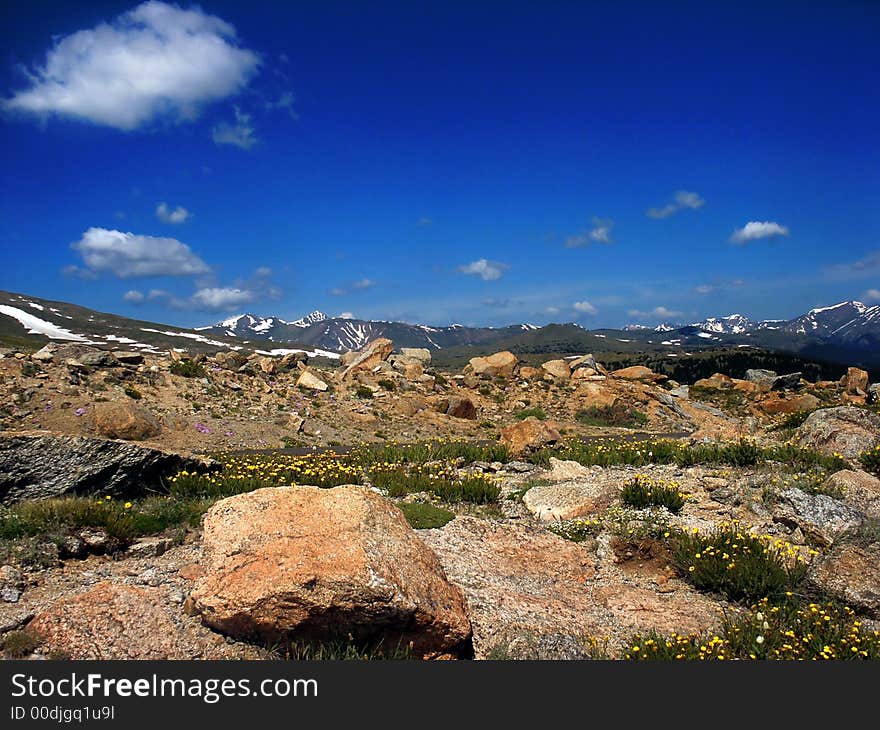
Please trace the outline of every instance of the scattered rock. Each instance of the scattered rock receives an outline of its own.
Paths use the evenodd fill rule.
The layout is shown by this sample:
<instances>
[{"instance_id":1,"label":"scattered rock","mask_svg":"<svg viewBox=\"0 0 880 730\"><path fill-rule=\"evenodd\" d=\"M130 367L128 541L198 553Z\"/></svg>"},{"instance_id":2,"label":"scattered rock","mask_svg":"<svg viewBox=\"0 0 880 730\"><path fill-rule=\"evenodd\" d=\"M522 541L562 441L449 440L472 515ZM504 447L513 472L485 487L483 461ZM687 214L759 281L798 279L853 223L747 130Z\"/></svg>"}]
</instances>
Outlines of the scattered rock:
<instances>
[{"instance_id":1,"label":"scattered rock","mask_svg":"<svg viewBox=\"0 0 880 730\"><path fill-rule=\"evenodd\" d=\"M506 445L512 454L517 455L522 453L528 449L534 449L558 442L563 438L556 429L532 415L525 419L506 427L501 430L501 442Z\"/></svg>"},{"instance_id":2,"label":"scattered rock","mask_svg":"<svg viewBox=\"0 0 880 730\"><path fill-rule=\"evenodd\" d=\"M813 448L827 454L838 453L847 458L857 458L861 452L869 450L880 444L880 416L865 409L848 406L842 406L818 410L809 415L795 435L795 441L802 446Z\"/></svg>"},{"instance_id":3,"label":"scattered rock","mask_svg":"<svg viewBox=\"0 0 880 730\"><path fill-rule=\"evenodd\" d=\"M747 369L745 373L745 380L764 386L770 389L778 377L778 373L774 371L765 369Z\"/></svg>"},{"instance_id":4,"label":"scattered rock","mask_svg":"<svg viewBox=\"0 0 880 730\"><path fill-rule=\"evenodd\" d=\"M825 556L816 560L809 570L808 581L823 593L827 593L857 610L863 611L873 618L880 619L880 542L865 546L843 544L836 546Z\"/></svg>"},{"instance_id":5,"label":"scattered rock","mask_svg":"<svg viewBox=\"0 0 880 730\"><path fill-rule=\"evenodd\" d=\"M546 362L541 365L542 370L556 379L566 381L571 377L571 370L567 361L563 359L558 359Z\"/></svg>"},{"instance_id":6,"label":"scattered rock","mask_svg":"<svg viewBox=\"0 0 880 730\"><path fill-rule=\"evenodd\" d=\"M141 558L158 557L164 554L174 543L171 539L163 537L145 537L137 540L130 545L126 550L126 556L133 558Z\"/></svg>"},{"instance_id":7,"label":"scattered rock","mask_svg":"<svg viewBox=\"0 0 880 730\"><path fill-rule=\"evenodd\" d=\"M386 338L377 338L368 344L353 357L347 367L343 372L341 377L344 379L350 376L357 371L367 371L371 370L381 363L386 361L393 351L393 342Z\"/></svg>"},{"instance_id":8,"label":"scattered rock","mask_svg":"<svg viewBox=\"0 0 880 730\"><path fill-rule=\"evenodd\" d=\"M805 412L815 410L822 402L814 395L807 393L791 397L772 396L761 402L760 406L763 411L768 414L785 414Z\"/></svg>"},{"instance_id":9,"label":"scattered rock","mask_svg":"<svg viewBox=\"0 0 880 730\"><path fill-rule=\"evenodd\" d=\"M592 473L591 468L581 465L578 461L562 460L550 456L549 463L549 470L540 475L545 479L556 482L588 478Z\"/></svg>"},{"instance_id":10,"label":"scattered rock","mask_svg":"<svg viewBox=\"0 0 880 730\"><path fill-rule=\"evenodd\" d=\"M573 480L547 485L533 487L526 492L523 498L523 502L527 509L540 520L549 522L587 516L601 511L610 505L618 492L599 482L587 479Z\"/></svg>"},{"instance_id":11,"label":"scattered rock","mask_svg":"<svg viewBox=\"0 0 880 730\"><path fill-rule=\"evenodd\" d=\"M780 493L780 501L775 505L772 513L774 521L801 529L805 535L819 545L829 546L843 534L860 526L864 520L864 514L841 501L823 494L808 494L797 488L789 488Z\"/></svg>"},{"instance_id":12,"label":"scattered rock","mask_svg":"<svg viewBox=\"0 0 880 730\"><path fill-rule=\"evenodd\" d=\"M25 583L21 572L15 567L11 565L2 565L0 568L0 602L11 603L16 603L18 602L25 587Z\"/></svg>"},{"instance_id":13,"label":"scattered rock","mask_svg":"<svg viewBox=\"0 0 880 730\"><path fill-rule=\"evenodd\" d=\"M142 495L148 490L161 488L162 480L184 469L202 473L216 468L217 464L119 441L39 433L17 433L1 432L0 437L0 501L7 503L28 499L38 499L68 495L108 495L122 497Z\"/></svg>"},{"instance_id":14,"label":"scattered rock","mask_svg":"<svg viewBox=\"0 0 880 730\"><path fill-rule=\"evenodd\" d=\"M846 393L856 395L865 395L868 386L869 378L868 372L862 369L855 367L849 367L846 374L842 378L841 383L844 387Z\"/></svg>"},{"instance_id":15,"label":"scattered rock","mask_svg":"<svg viewBox=\"0 0 880 730\"><path fill-rule=\"evenodd\" d=\"M427 656L465 650L471 633L461 592L449 584L437 558L418 539L401 512L377 493L364 487L345 486L328 489L309 487L261 489L217 502L206 515L204 530L204 575L197 579L192 595L193 605L207 624L229 635L277 640L289 636L316 639L350 635L357 640L383 638L389 646L410 645L415 653Z\"/></svg>"},{"instance_id":16,"label":"scattered rock","mask_svg":"<svg viewBox=\"0 0 880 730\"><path fill-rule=\"evenodd\" d=\"M829 477L823 485L824 490L834 493L842 493L844 502L864 512L866 516L875 519L880 519L880 479L864 471L858 470L840 470Z\"/></svg>"},{"instance_id":17,"label":"scattered rock","mask_svg":"<svg viewBox=\"0 0 880 730\"><path fill-rule=\"evenodd\" d=\"M469 364L466 370L477 376L488 378L497 377L512 378L518 362L518 358L512 353L508 351L503 351L486 357L478 357L470 359Z\"/></svg>"},{"instance_id":18,"label":"scattered rock","mask_svg":"<svg viewBox=\"0 0 880 730\"><path fill-rule=\"evenodd\" d=\"M296 387L323 392L328 390L328 384L323 381L306 369L300 375L296 383Z\"/></svg>"},{"instance_id":19,"label":"scattered rock","mask_svg":"<svg viewBox=\"0 0 880 730\"><path fill-rule=\"evenodd\" d=\"M437 411L457 418L473 420L477 418L477 411L476 407L470 398L454 396L448 397L437 398L434 402Z\"/></svg>"},{"instance_id":20,"label":"scattered rock","mask_svg":"<svg viewBox=\"0 0 880 730\"><path fill-rule=\"evenodd\" d=\"M47 608L37 613L28 628L42 641L45 649L65 657L78 660L144 659L159 660L192 658L179 639L180 631L168 615L159 592L155 589L138 588L102 581L86 592L60 598Z\"/></svg>"},{"instance_id":21,"label":"scattered rock","mask_svg":"<svg viewBox=\"0 0 880 730\"><path fill-rule=\"evenodd\" d=\"M161 425L158 419L148 410L141 406L126 402L102 402L94 404L92 415L93 426L98 435L108 438L130 440L142 440L158 436L161 432Z\"/></svg>"},{"instance_id":22,"label":"scattered rock","mask_svg":"<svg viewBox=\"0 0 880 730\"><path fill-rule=\"evenodd\" d=\"M789 374L777 376L771 384L771 390L775 390L796 389L800 387L802 376L801 371Z\"/></svg>"},{"instance_id":23,"label":"scattered rock","mask_svg":"<svg viewBox=\"0 0 880 730\"><path fill-rule=\"evenodd\" d=\"M405 357L415 359L420 361L426 365L432 360L431 352L425 348L401 348L400 353Z\"/></svg>"},{"instance_id":24,"label":"scattered rock","mask_svg":"<svg viewBox=\"0 0 880 730\"><path fill-rule=\"evenodd\" d=\"M875 404L880 403L880 383L875 383L870 385L867 389L866 394L866 403L871 404Z\"/></svg>"},{"instance_id":25,"label":"scattered rock","mask_svg":"<svg viewBox=\"0 0 880 730\"><path fill-rule=\"evenodd\" d=\"M613 378L656 383L664 381L668 378L664 375L658 374L649 368L644 366L633 366L612 371L609 375Z\"/></svg>"}]
</instances>

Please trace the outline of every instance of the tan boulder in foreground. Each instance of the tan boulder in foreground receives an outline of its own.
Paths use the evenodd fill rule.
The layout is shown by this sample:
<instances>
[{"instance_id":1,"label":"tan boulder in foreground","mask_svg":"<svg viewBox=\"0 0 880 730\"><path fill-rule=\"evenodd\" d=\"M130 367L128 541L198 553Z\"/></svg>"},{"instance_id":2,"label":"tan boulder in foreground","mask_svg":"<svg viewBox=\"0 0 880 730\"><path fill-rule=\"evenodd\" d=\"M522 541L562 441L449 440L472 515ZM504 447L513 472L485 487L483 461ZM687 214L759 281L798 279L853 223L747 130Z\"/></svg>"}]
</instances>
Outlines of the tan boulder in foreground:
<instances>
[{"instance_id":1,"label":"tan boulder in foreground","mask_svg":"<svg viewBox=\"0 0 880 730\"><path fill-rule=\"evenodd\" d=\"M289 637L322 639L351 636L356 640L382 640L386 646L411 645L415 654L428 657L464 649L470 638L470 626L461 592L449 583L437 558L415 535L400 510L376 492L361 486L343 486L330 489L311 487L265 488L219 501L207 512L204 525L203 575L196 582L191 599L205 623L225 633L242 638L257 636L272 641Z\"/></svg>"},{"instance_id":2,"label":"tan boulder in foreground","mask_svg":"<svg viewBox=\"0 0 880 730\"><path fill-rule=\"evenodd\" d=\"M392 353L394 347L392 341L386 338L378 338L368 344L352 357L350 362L341 377L344 379L358 371L371 370L388 359Z\"/></svg>"},{"instance_id":3,"label":"tan boulder in foreground","mask_svg":"<svg viewBox=\"0 0 880 730\"><path fill-rule=\"evenodd\" d=\"M649 368L644 366L632 366L610 372L611 377L619 379L644 381L649 382L658 382L665 381L668 377L656 373Z\"/></svg>"}]
</instances>

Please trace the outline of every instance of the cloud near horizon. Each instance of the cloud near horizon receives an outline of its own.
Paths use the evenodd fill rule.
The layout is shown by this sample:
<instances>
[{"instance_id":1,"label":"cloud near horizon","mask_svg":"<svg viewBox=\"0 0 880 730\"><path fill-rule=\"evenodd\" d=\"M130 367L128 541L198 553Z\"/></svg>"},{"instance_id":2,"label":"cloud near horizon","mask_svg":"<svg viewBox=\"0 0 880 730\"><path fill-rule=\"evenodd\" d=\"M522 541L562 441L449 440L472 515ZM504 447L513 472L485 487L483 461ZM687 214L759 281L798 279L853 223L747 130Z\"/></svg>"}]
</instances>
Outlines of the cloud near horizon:
<instances>
[{"instance_id":1,"label":"cloud near horizon","mask_svg":"<svg viewBox=\"0 0 880 730\"><path fill-rule=\"evenodd\" d=\"M3 101L7 109L44 116L56 114L128 131L144 125L163 115L174 114L178 121L191 121L197 117L202 106L231 96L241 91L255 74L260 64L258 54L237 44L235 27L216 16L205 13L196 6L188 10L156 0L151 0L91 29L79 31L58 40L48 52L43 65L27 73L32 86Z\"/></svg>"},{"instance_id":2,"label":"cloud near horizon","mask_svg":"<svg viewBox=\"0 0 880 730\"><path fill-rule=\"evenodd\" d=\"M761 239L767 239L781 236L785 237L789 236L790 231L787 227L775 222L766 221L762 222L756 221L750 221L743 227L735 230L730 239L733 243L742 245Z\"/></svg>"},{"instance_id":3,"label":"cloud near horizon","mask_svg":"<svg viewBox=\"0 0 880 730\"><path fill-rule=\"evenodd\" d=\"M578 313L590 315L597 315L599 310L587 300L574 302L571 307Z\"/></svg>"},{"instance_id":4,"label":"cloud near horizon","mask_svg":"<svg viewBox=\"0 0 880 730\"><path fill-rule=\"evenodd\" d=\"M664 306L658 306L649 311L644 311L636 309L629 310L628 315L645 319L668 319L680 317L682 316L683 312L671 309Z\"/></svg>"},{"instance_id":5,"label":"cloud near horizon","mask_svg":"<svg viewBox=\"0 0 880 730\"><path fill-rule=\"evenodd\" d=\"M79 241L71 244L71 248L79 254L85 267L73 266L65 268L65 273L87 277L108 274L121 278L171 276L188 276L208 274L212 272L211 267L191 250L189 246L176 239L141 235L96 227L92 227L85 232Z\"/></svg>"}]
</instances>

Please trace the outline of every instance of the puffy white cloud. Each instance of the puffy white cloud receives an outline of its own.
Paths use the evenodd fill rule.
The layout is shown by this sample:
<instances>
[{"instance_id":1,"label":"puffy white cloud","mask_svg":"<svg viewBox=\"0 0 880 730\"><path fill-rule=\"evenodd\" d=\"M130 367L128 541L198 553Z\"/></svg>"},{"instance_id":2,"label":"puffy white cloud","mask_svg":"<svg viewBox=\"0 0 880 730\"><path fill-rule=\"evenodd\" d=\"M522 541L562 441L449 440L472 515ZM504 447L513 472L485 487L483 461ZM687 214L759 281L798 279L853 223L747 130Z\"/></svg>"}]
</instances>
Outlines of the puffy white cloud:
<instances>
[{"instance_id":1,"label":"puffy white cloud","mask_svg":"<svg viewBox=\"0 0 880 730\"><path fill-rule=\"evenodd\" d=\"M611 231L614 224L614 220L595 217L592 220L593 227L589 230L571 236L566 239L565 244L567 248L578 248L587 246L593 243L610 244L613 242L611 235Z\"/></svg>"},{"instance_id":2,"label":"puffy white cloud","mask_svg":"<svg viewBox=\"0 0 880 730\"><path fill-rule=\"evenodd\" d=\"M458 267L459 272L468 275L473 275L478 276L485 281L492 281L500 279L509 267L509 265L504 263L490 261L484 258L472 262Z\"/></svg>"},{"instance_id":3,"label":"puffy white cloud","mask_svg":"<svg viewBox=\"0 0 880 730\"><path fill-rule=\"evenodd\" d=\"M598 313L598 309L594 305L588 301L584 300L585 301L580 301L574 302L572 306L575 311L581 313L591 315L595 315Z\"/></svg>"},{"instance_id":4,"label":"puffy white cloud","mask_svg":"<svg viewBox=\"0 0 880 730\"><path fill-rule=\"evenodd\" d=\"M255 130L251 122L251 115L242 112L239 108L235 106L235 123L221 122L214 126L212 130L212 140L219 145L232 145L247 150L256 144L258 140L255 135Z\"/></svg>"},{"instance_id":5,"label":"puffy white cloud","mask_svg":"<svg viewBox=\"0 0 880 730\"><path fill-rule=\"evenodd\" d=\"M129 303L138 305L143 303L146 297L143 293L137 290L128 290L123 296L123 300Z\"/></svg>"},{"instance_id":6,"label":"puffy white cloud","mask_svg":"<svg viewBox=\"0 0 880 730\"><path fill-rule=\"evenodd\" d=\"M649 208L646 212L646 216L657 219L665 219L684 209L699 209L705 204L705 200L697 193L683 190L678 190L674 195L673 201L659 208Z\"/></svg>"},{"instance_id":7,"label":"puffy white cloud","mask_svg":"<svg viewBox=\"0 0 880 730\"><path fill-rule=\"evenodd\" d=\"M861 300L866 303L876 303L880 302L880 289L873 288L869 289L860 296Z\"/></svg>"},{"instance_id":8,"label":"puffy white cloud","mask_svg":"<svg viewBox=\"0 0 880 730\"><path fill-rule=\"evenodd\" d=\"M185 244L175 239L141 235L94 227L88 229L80 240L70 245L82 258L85 268L68 267L67 272L79 275L86 273L93 275L107 273L122 278L158 276L185 276L211 273L211 268Z\"/></svg>"},{"instance_id":9,"label":"puffy white cloud","mask_svg":"<svg viewBox=\"0 0 880 730\"><path fill-rule=\"evenodd\" d=\"M251 303L258 298L255 292L234 287L208 287L197 290L188 300L192 308L204 311L222 311L232 309L244 304Z\"/></svg>"},{"instance_id":10,"label":"puffy white cloud","mask_svg":"<svg viewBox=\"0 0 880 730\"><path fill-rule=\"evenodd\" d=\"M645 311L634 309L628 311L628 314L631 316L649 319L667 319L679 317L682 315L681 311L673 310L664 306L659 306L649 311Z\"/></svg>"},{"instance_id":11,"label":"puffy white cloud","mask_svg":"<svg viewBox=\"0 0 880 730\"><path fill-rule=\"evenodd\" d=\"M353 313L349 311L345 311L347 312L342 312L339 316L339 318L344 319L354 319L355 317Z\"/></svg>"},{"instance_id":12,"label":"puffy white cloud","mask_svg":"<svg viewBox=\"0 0 880 730\"><path fill-rule=\"evenodd\" d=\"M156 215L161 222L172 224L181 224L193 216L187 209L179 205L172 211L165 202L161 202L156 209Z\"/></svg>"},{"instance_id":13,"label":"puffy white cloud","mask_svg":"<svg viewBox=\"0 0 880 730\"><path fill-rule=\"evenodd\" d=\"M62 37L47 53L45 63L30 73L31 86L16 93L3 104L8 108L41 115L59 114L125 130L132 130L164 114L173 114L184 121L194 119L203 105L234 95L243 89L256 72L260 62L257 54L239 45L234 26L195 7L188 10L156 0L150 0L106 23Z\"/></svg>"},{"instance_id":14,"label":"puffy white cloud","mask_svg":"<svg viewBox=\"0 0 880 730\"><path fill-rule=\"evenodd\" d=\"M767 221L762 222L754 221L750 221L743 227L735 230L730 239L733 243L740 244L745 244L757 240L789 235L789 229L779 223Z\"/></svg>"}]
</instances>

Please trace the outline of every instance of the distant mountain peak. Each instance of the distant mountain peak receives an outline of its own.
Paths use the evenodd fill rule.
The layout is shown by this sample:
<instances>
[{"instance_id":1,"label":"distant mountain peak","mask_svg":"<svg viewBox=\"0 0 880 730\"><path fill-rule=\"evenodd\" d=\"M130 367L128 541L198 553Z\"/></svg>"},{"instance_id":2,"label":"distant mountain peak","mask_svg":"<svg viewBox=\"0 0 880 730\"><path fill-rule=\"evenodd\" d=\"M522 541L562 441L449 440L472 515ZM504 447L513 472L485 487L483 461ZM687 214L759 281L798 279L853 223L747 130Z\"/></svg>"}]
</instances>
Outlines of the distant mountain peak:
<instances>
[{"instance_id":1,"label":"distant mountain peak","mask_svg":"<svg viewBox=\"0 0 880 730\"><path fill-rule=\"evenodd\" d=\"M327 315L319 310L315 310L303 317L289 323L290 325L298 327L306 327L323 322L329 319Z\"/></svg>"}]
</instances>

